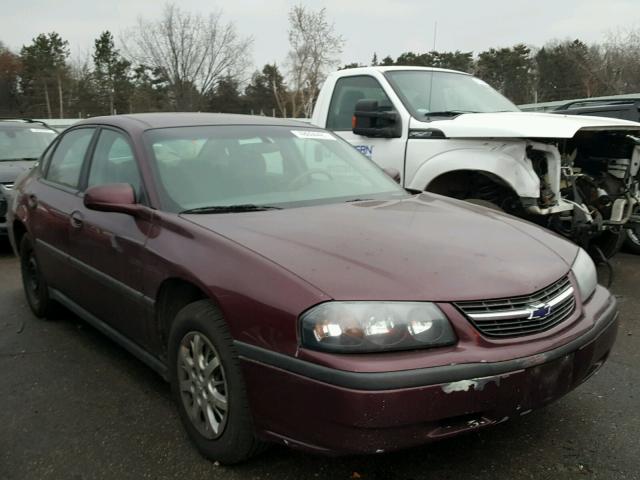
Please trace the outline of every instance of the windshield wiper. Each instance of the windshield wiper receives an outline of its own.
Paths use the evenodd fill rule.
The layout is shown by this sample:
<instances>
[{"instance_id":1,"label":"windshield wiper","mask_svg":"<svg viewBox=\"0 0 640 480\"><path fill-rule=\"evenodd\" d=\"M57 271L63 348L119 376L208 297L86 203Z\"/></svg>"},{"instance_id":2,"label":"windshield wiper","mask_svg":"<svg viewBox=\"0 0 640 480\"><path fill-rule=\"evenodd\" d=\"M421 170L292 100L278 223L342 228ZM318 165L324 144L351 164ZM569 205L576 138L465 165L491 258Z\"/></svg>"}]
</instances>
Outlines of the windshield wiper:
<instances>
[{"instance_id":1,"label":"windshield wiper","mask_svg":"<svg viewBox=\"0 0 640 480\"><path fill-rule=\"evenodd\" d=\"M185 210L179 213L184 214L199 214L222 213L227 213L246 212L255 211L278 210L282 209L281 207L266 205L244 204L240 204L236 205L224 205L201 207Z\"/></svg>"},{"instance_id":2,"label":"windshield wiper","mask_svg":"<svg viewBox=\"0 0 640 480\"><path fill-rule=\"evenodd\" d=\"M447 117L452 116L456 116L464 114L473 113L480 113L475 111L452 110L447 110L445 111L428 112L424 113L424 116L430 117L431 116L445 116Z\"/></svg>"}]
</instances>

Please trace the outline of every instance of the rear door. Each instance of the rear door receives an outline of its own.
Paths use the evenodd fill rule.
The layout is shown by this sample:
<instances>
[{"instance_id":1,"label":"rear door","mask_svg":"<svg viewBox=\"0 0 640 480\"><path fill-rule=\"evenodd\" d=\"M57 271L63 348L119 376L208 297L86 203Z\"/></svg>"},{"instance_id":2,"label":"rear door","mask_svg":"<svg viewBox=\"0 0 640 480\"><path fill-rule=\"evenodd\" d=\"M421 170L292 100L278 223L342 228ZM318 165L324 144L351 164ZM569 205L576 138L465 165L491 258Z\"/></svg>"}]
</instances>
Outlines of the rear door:
<instances>
[{"instance_id":1,"label":"rear door","mask_svg":"<svg viewBox=\"0 0 640 480\"><path fill-rule=\"evenodd\" d=\"M81 305L92 314L139 344L146 344L146 319L149 312L147 307L151 305L142 294L143 266L141 262L151 222L122 213L94 211L86 208L83 203L78 203L73 213L78 222L71 227L70 239L72 267L83 277L83 282L76 286L75 295ZM111 128L101 127L91 155L83 184L85 188L116 183L129 183L134 189L138 203L147 204L146 196L138 166L130 140L124 132Z\"/></svg>"},{"instance_id":2,"label":"rear door","mask_svg":"<svg viewBox=\"0 0 640 480\"><path fill-rule=\"evenodd\" d=\"M37 180L30 183L27 195L27 203L29 207L30 229L35 241L35 250L44 276L48 284L66 295L72 294L74 284L78 281L69 270L68 255L70 251L69 236L72 219L72 214L80 203L79 186L83 164L86 158L96 130L92 127L75 128L62 135L45 158L43 175Z\"/></svg>"}]
</instances>

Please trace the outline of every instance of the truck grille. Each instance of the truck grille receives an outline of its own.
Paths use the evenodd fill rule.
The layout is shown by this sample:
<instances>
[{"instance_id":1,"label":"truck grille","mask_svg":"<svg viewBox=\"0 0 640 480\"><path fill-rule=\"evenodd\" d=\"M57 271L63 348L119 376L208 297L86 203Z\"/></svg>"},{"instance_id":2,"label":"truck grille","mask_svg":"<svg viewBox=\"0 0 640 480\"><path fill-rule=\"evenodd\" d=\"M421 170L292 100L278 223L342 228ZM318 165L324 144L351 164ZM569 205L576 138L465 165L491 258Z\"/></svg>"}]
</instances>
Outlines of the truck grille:
<instances>
[{"instance_id":1,"label":"truck grille","mask_svg":"<svg viewBox=\"0 0 640 480\"><path fill-rule=\"evenodd\" d=\"M552 328L568 318L574 312L576 304L574 290L568 277L564 278L547 287L529 296L524 296L482 301L468 301L455 303L477 329L486 336L503 338L523 336L538 333Z\"/></svg>"}]
</instances>

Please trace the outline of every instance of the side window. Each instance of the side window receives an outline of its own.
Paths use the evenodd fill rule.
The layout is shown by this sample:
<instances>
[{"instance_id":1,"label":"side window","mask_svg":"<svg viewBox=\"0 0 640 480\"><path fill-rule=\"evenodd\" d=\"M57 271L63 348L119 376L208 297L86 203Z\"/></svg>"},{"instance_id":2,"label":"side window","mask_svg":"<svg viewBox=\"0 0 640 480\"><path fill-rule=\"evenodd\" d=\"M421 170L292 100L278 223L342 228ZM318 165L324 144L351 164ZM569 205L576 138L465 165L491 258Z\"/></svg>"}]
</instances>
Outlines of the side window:
<instances>
[{"instance_id":1,"label":"side window","mask_svg":"<svg viewBox=\"0 0 640 480\"><path fill-rule=\"evenodd\" d=\"M95 128L81 128L66 133L60 140L52 156L47 170L46 179L52 182L67 186L74 188L78 187L80 176L85 155L94 133Z\"/></svg>"},{"instance_id":2,"label":"side window","mask_svg":"<svg viewBox=\"0 0 640 480\"><path fill-rule=\"evenodd\" d=\"M107 129L101 131L93 156L89 173L88 182L87 187L117 183L126 183L131 185L136 193L136 198L140 199L142 191L142 183L134 155L129 143L123 134Z\"/></svg>"},{"instance_id":3,"label":"side window","mask_svg":"<svg viewBox=\"0 0 640 480\"><path fill-rule=\"evenodd\" d=\"M377 100L379 105L383 109L391 109L392 103L377 80L369 76L341 77L336 83L330 105L327 120L327 128L336 131L348 131L352 129L352 119L356 103L360 100L366 99L373 100Z\"/></svg>"}]
</instances>

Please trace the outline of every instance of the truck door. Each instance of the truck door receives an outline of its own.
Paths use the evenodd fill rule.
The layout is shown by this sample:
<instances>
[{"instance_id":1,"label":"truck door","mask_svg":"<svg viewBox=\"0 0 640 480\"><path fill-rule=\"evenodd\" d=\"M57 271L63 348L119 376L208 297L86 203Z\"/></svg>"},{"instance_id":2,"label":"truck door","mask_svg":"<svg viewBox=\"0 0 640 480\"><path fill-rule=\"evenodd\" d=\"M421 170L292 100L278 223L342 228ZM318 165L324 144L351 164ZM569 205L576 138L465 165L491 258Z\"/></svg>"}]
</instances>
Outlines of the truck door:
<instances>
[{"instance_id":1,"label":"truck door","mask_svg":"<svg viewBox=\"0 0 640 480\"><path fill-rule=\"evenodd\" d=\"M374 77L367 75L357 75L338 79L335 85L328 112L326 123L326 128L333 131L351 144L362 153L383 168L394 168L401 172L402 184L404 184L404 160L406 140L408 136L404 135L400 138L372 138L354 134L352 130L352 119L356 104L360 100L376 100L381 109L394 110L400 112L399 106L394 105L380 83ZM403 131L406 131L407 126L403 124Z\"/></svg>"}]
</instances>

